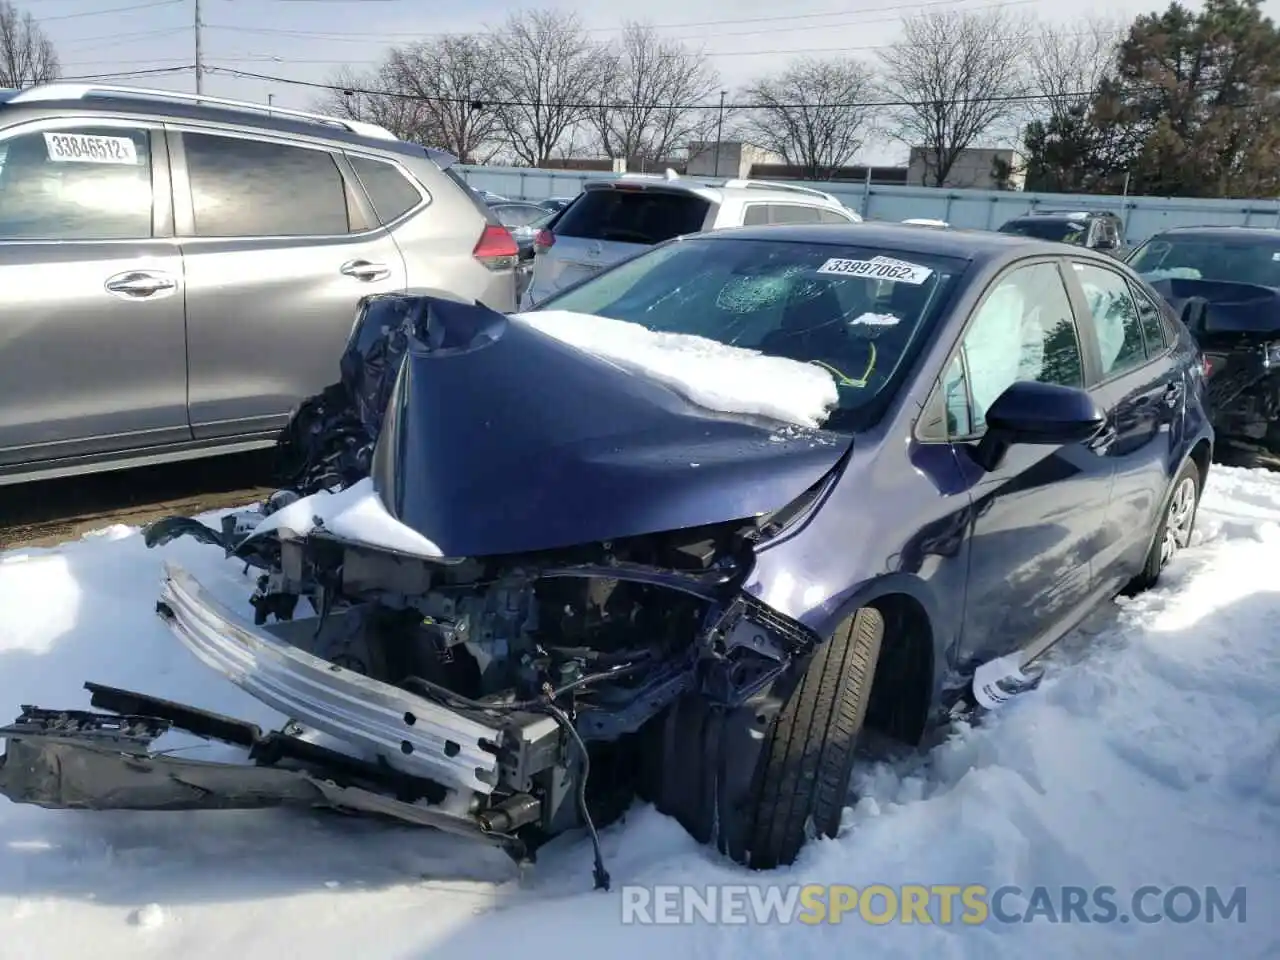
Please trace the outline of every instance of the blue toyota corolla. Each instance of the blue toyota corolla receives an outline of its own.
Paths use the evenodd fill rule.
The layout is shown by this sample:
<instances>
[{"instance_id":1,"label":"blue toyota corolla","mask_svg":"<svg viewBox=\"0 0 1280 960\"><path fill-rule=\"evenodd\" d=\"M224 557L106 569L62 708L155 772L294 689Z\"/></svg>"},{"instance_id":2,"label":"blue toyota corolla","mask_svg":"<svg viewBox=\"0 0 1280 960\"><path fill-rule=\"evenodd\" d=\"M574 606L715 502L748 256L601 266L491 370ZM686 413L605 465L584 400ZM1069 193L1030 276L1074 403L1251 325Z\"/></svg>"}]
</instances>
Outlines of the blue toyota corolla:
<instances>
[{"instance_id":1,"label":"blue toyota corolla","mask_svg":"<svg viewBox=\"0 0 1280 960\"><path fill-rule=\"evenodd\" d=\"M560 293L529 314L509 317L446 297L404 294L371 298L356 319L339 382L301 409L281 445L294 469L291 488L217 532L180 517L149 529L150 544L193 532L263 571L249 623L176 567L166 569L159 611L179 638L208 665L297 723L344 741L361 760L141 694L93 685L92 705L131 715L133 754L100 746L120 717L32 712L8 730L0 793L49 806L178 808L321 802L442 828L525 852L554 834L616 815L636 793L677 818L695 836L758 868L793 861L810 830L833 835L847 800L856 739L865 726L913 744L962 702L995 702L1035 680L1025 667L1105 600L1150 586L1189 539L1213 452L1201 358L1191 336L1150 287L1121 263L1088 250L1007 235L866 224L729 229L670 241ZM257 767L212 767L169 754L137 759L157 730L175 727L251 747ZM730 404L716 351L729 351L780 409ZM782 382L829 397L819 422L784 424ZM683 380L643 355L687 337Z\"/></svg>"}]
</instances>

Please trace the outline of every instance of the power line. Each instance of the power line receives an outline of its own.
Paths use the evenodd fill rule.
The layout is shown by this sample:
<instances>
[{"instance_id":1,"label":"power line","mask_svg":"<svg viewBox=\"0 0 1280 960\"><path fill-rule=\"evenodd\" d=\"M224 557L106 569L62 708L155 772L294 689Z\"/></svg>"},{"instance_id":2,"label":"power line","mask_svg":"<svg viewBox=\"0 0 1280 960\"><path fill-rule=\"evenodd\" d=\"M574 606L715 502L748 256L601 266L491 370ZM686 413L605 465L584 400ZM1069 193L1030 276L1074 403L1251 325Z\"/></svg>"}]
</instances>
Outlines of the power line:
<instances>
[{"instance_id":1,"label":"power line","mask_svg":"<svg viewBox=\"0 0 1280 960\"><path fill-rule=\"evenodd\" d=\"M1073 99L1084 99L1094 96L1097 91L1075 91L1050 94L1027 94L940 99L930 99L926 101L890 100L825 103L768 104L769 108L792 109L823 107L868 109L931 106L951 106L975 103L1021 103ZM240 78L320 89L351 95L362 95L425 102L466 104L480 102L486 107L532 107L538 105L527 101L478 98L428 97L413 94L355 88L346 86L267 75L225 67L210 67L208 71ZM566 109L621 110L634 108L635 104L623 103L586 102L557 104ZM647 104L652 109L689 111L722 109L717 103ZM752 103L724 104L724 110L745 110L760 109L765 105Z\"/></svg>"},{"instance_id":2,"label":"power line","mask_svg":"<svg viewBox=\"0 0 1280 960\"><path fill-rule=\"evenodd\" d=\"M185 0L150 0L150 2L101 10L51 16L42 16L36 19L40 25L50 22L85 18L174 5L185 2Z\"/></svg>"},{"instance_id":3,"label":"power line","mask_svg":"<svg viewBox=\"0 0 1280 960\"><path fill-rule=\"evenodd\" d=\"M903 15L867 19L846 9L778 16L697 21L650 25L652 29L659 30L757 23L777 23L828 17L853 17L842 22L730 32L720 32L717 36L742 36L869 25L900 21ZM398 44L410 40L427 40L474 35L485 30L408 33L391 34L382 32L367 33L293 30L285 28L257 27L240 27L222 24L206 24L206 29L228 31L240 34L280 36L329 42ZM934 7L955 6L968 0L929 0L913 2L866 9L859 13L883 13L893 11L918 11ZM984 12L999 8L1036 4L1043 0L996 0L956 12ZM621 32L624 27L584 27L586 33ZM668 37L661 39L678 41L708 39L702 36L682 37Z\"/></svg>"}]
</instances>

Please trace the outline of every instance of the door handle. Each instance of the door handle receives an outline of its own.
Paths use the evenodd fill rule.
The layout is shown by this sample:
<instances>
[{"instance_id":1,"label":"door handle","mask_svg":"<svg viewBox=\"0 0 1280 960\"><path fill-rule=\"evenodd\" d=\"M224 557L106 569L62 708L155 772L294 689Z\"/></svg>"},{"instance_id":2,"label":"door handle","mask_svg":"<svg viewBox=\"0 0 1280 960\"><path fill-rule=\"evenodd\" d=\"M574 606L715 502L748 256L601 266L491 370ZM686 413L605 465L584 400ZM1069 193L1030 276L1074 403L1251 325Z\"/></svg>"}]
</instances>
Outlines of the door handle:
<instances>
[{"instance_id":1,"label":"door handle","mask_svg":"<svg viewBox=\"0 0 1280 960\"><path fill-rule=\"evenodd\" d=\"M1173 382L1168 385L1163 394L1163 401L1167 407L1175 407L1180 399L1183 391L1183 385L1179 382Z\"/></svg>"},{"instance_id":2,"label":"door handle","mask_svg":"<svg viewBox=\"0 0 1280 960\"><path fill-rule=\"evenodd\" d=\"M390 275L390 270L384 264L371 262L364 260L359 259L346 262L340 267L340 273L367 282L384 279Z\"/></svg>"},{"instance_id":3,"label":"door handle","mask_svg":"<svg viewBox=\"0 0 1280 960\"><path fill-rule=\"evenodd\" d=\"M141 271L129 271L109 277L104 286L107 291L123 299L131 300L144 299L172 293L177 287L176 281L166 274Z\"/></svg>"}]
</instances>

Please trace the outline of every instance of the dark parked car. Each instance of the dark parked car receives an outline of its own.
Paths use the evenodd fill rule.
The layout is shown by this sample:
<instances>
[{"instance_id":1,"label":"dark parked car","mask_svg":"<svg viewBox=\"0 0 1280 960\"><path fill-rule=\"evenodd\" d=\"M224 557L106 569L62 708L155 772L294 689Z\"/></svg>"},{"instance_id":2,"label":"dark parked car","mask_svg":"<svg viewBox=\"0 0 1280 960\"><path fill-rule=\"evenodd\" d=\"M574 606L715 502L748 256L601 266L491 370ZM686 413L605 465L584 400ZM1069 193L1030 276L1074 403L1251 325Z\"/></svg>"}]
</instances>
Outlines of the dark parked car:
<instances>
[{"instance_id":1,"label":"dark parked car","mask_svg":"<svg viewBox=\"0 0 1280 960\"><path fill-rule=\"evenodd\" d=\"M1124 224L1119 216L1109 211L1062 211L1044 210L1011 219L999 228L999 232L1070 244L1100 251L1116 258L1124 254Z\"/></svg>"},{"instance_id":2,"label":"dark parked car","mask_svg":"<svg viewBox=\"0 0 1280 960\"><path fill-rule=\"evenodd\" d=\"M737 860L761 869L792 861L812 829L833 835L848 797L855 744L864 725L911 744L972 700L975 673L1002 662L1011 678L1117 591L1147 588L1190 535L1213 449L1195 343L1167 308L1127 267L1090 251L996 234L865 223L727 229L666 242L558 294L530 314L507 316L473 302L409 295L372 297L355 323L338 382L300 411L281 448L293 479L259 511L226 518L220 531L181 517L148 528L151 544L191 532L261 571L253 623L220 604L179 567L166 568L159 610L179 639L211 667L302 726L342 739L362 760L135 693L91 685L92 704L117 715L29 711L8 731L0 794L38 805L164 809L297 803L376 812L501 845L520 857L550 836L617 816L637 794ZM170 725L247 746L258 766L213 765L147 752L151 738Z\"/></svg>"},{"instance_id":3,"label":"dark parked car","mask_svg":"<svg viewBox=\"0 0 1280 960\"><path fill-rule=\"evenodd\" d=\"M1210 411L1217 435L1220 458L1229 462L1280 468L1280 229L1211 226L1170 229L1154 235L1133 252L1127 260L1181 316L1205 352Z\"/></svg>"},{"instance_id":4,"label":"dark parked car","mask_svg":"<svg viewBox=\"0 0 1280 960\"><path fill-rule=\"evenodd\" d=\"M535 202L549 212L556 213L560 212L573 202L575 198L570 198L559 197L546 199Z\"/></svg>"}]
</instances>

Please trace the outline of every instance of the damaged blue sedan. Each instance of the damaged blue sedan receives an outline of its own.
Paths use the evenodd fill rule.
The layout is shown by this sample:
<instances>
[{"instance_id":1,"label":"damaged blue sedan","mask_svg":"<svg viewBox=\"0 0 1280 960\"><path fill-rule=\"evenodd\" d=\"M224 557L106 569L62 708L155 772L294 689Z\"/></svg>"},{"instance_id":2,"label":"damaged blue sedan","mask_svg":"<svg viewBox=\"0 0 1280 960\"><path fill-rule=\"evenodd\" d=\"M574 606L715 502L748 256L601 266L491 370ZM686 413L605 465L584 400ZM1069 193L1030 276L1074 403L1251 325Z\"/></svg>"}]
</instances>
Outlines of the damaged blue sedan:
<instances>
[{"instance_id":1,"label":"damaged blue sedan","mask_svg":"<svg viewBox=\"0 0 1280 960\"><path fill-rule=\"evenodd\" d=\"M27 708L7 729L0 792L20 803L95 809L193 809L291 805L340 808L446 830L529 857L551 837L583 828L594 842L597 885L609 884L596 832L640 797L740 864L765 869L793 862L809 838L836 834L864 729L914 744L958 711L991 706L1036 682L1035 660L1094 608L1121 592L1150 588L1172 556L1189 543L1214 444L1197 348L1186 330L1138 275L1103 255L1013 236L864 224L735 229L671 240L512 317L438 293L386 294L361 304L335 384L300 407L279 443L282 489L263 504L210 525L172 517L146 529L151 546L194 535L258 572L250 617L223 606L183 569L167 565L157 608L180 642L212 669L288 718L276 732L137 692L87 683L92 710ZM171 730L242 746L245 764L202 763L152 749Z\"/></svg>"}]
</instances>

